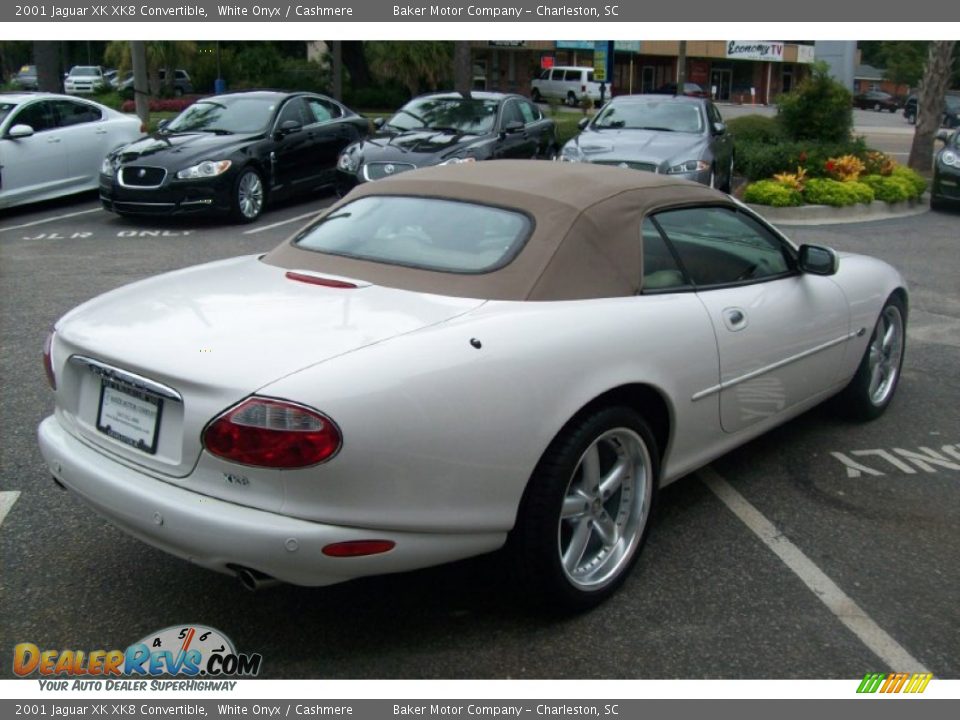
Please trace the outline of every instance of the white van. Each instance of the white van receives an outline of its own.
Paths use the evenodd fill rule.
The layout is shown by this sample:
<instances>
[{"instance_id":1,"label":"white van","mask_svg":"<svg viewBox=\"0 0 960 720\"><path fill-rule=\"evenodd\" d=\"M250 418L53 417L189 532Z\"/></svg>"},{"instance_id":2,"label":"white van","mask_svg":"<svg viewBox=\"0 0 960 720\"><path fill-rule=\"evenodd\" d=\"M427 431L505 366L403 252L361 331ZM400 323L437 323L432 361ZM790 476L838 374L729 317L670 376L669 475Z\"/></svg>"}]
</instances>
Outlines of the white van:
<instances>
[{"instance_id":1,"label":"white van","mask_svg":"<svg viewBox=\"0 0 960 720\"><path fill-rule=\"evenodd\" d=\"M531 98L536 102L549 99L557 99L571 106L576 106L582 103L583 99L589 96L596 103L600 103L600 83L594 80L594 68L587 67L555 66L549 69L544 70L539 77L531 81ZM607 82L605 92L605 99L609 99L611 95L611 85Z\"/></svg>"}]
</instances>

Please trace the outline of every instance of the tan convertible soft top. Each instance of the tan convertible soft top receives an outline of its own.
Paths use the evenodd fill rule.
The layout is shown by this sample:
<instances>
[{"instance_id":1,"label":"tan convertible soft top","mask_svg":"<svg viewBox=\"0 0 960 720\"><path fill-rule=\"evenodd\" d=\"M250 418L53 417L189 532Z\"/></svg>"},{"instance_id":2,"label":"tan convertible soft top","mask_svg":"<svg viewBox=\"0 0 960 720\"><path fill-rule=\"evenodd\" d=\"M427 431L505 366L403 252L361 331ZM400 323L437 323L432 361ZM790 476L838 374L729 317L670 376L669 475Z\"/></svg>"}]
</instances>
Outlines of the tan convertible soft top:
<instances>
[{"instance_id":1,"label":"tan convertible soft top","mask_svg":"<svg viewBox=\"0 0 960 720\"><path fill-rule=\"evenodd\" d=\"M535 222L532 234L519 254L504 267L483 274L461 274L412 268L321 253L296 247L290 239L263 257L264 262L291 270L300 269L359 279L384 286L452 296L507 300L562 300L625 296L638 293L642 276L641 221L648 212L665 207L707 203L733 205L728 197L717 191L670 176L600 165L520 160L503 160L427 168L359 186L320 217L358 198L373 195L417 196L456 199L523 211Z\"/></svg>"}]
</instances>

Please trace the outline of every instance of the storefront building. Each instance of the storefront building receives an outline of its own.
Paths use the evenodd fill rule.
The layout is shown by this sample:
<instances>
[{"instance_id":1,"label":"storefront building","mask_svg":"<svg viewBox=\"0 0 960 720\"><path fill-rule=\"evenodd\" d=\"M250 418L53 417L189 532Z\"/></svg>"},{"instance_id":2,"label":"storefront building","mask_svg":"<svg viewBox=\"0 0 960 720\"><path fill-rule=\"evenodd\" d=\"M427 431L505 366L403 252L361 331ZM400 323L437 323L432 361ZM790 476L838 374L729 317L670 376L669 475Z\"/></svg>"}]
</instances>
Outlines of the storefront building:
<instances>
[{"instance_id":1,"label":"storefront building","mask_svg":"<svg viewBox=\"0 0 960 720\"><path fill-rule=\"evenodd\" d=\"M686 82L696 84L717 101L744 104L772 104L779 94L790 91L807 74L814 59L814 45L793 42L771 41L721 41L686 41ZM531 80L544 69L554 65L593 66L595 41L515 41L511 42L472 42L476 88L528 94ZM681 41L615 41L612 81L613 94L651 93L677 80Z\"/></svg>"}]
</instances>

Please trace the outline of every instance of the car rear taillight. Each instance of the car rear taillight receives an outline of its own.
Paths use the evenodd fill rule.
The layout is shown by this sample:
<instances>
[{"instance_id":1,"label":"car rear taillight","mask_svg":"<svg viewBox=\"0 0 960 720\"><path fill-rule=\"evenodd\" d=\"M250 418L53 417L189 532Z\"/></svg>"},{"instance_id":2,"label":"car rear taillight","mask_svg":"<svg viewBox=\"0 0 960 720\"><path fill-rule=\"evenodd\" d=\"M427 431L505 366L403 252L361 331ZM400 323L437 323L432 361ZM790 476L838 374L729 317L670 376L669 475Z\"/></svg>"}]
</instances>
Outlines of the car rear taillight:
<instances>
[{"instance_id":1,"label":"car rear taillight","mask_svg":"<svg viewBox=\"0 0 960 720\"><path fill-rule=\"evenodd\" d=\"M360 557L384 553L391 550L395 547L396 543L389 540L357 540L353 541L347 541L330 544L323 547L321 552L330 557L348 558L351 557Z\"/></svg>"},{"instance_id":2,"label":"car rear taillight","mask_svg":"<svg viewBox=\"0 0 960 720\"><path fill-rule=\"evenodd\" d=\"M204 447L214 455L240 464L276 468L300 468L318 464L331 458L339 449L342 443L342 436L333 421L315 410L283 400L252 397L212 421L203 434Z\"/></svg>"},{"instance_id":3,"label":"car rear taillight","mask_svg":"<svg viewBox=\"0 0 960 720\"><path fill-rule=\"evenodd\" d=\"M43 363L46 376L48 383L53 390L56 390L56 379L53 368L52 361L52 348L54 332L52 331L48 333L44 342L43 353Z\"/></svg>"}]
</instances>

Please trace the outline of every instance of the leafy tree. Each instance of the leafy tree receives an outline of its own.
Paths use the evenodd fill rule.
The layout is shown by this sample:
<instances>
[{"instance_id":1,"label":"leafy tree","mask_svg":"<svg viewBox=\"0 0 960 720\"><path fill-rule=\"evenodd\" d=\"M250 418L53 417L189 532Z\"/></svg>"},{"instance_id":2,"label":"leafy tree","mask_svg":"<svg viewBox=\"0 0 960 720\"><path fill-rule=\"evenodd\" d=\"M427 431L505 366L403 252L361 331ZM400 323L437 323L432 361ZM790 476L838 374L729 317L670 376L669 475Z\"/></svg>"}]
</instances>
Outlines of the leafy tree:
<instances>
[{"instance_id":1,"label":"leafy tree","mask_svg":"<svg viewBox=\"0 0 960 720\"><path fill-rule=\"evenodd\" d=\"M148 72L151 95L172 95L175 77L175 70L190 64L197 53L197 44L192 41L151 41L146 43ZM126 41L113 41L107 44L104 54L104 63L118 69L120 75L132 68L130 49L130 43ZM165 70L164 87L161 89L160 74L161 69Z\"/></svg>"},{"instance_id":2,"label":"leafy tree","mask_svg":"<svg viewBox=\"0 0 960 720\"><path fill-rule=\"evenodd\" d=\"M434 90L450 82L453 59L453 41L420 41L412 42L404 41L396 42L372 41L365 44L368 62L372 72L381 81L396 79L405 85L413 96L420 94L423 87Z\"/></svg>"},{"instance_id":3,"label":"leafy tree","mask_svg":"<svg viewBox=\"0 0 960 720\"><path fill-rule=\"evenodd\" d=\"M853 126L852 95L845 87L830 77L828 65L821 61L814 63L810 76L803 80L792 92L781 95L778 99L779 118L783 128L791 139L825 142L843 142L849 140Z\"/></svg>"}]
</instances>

